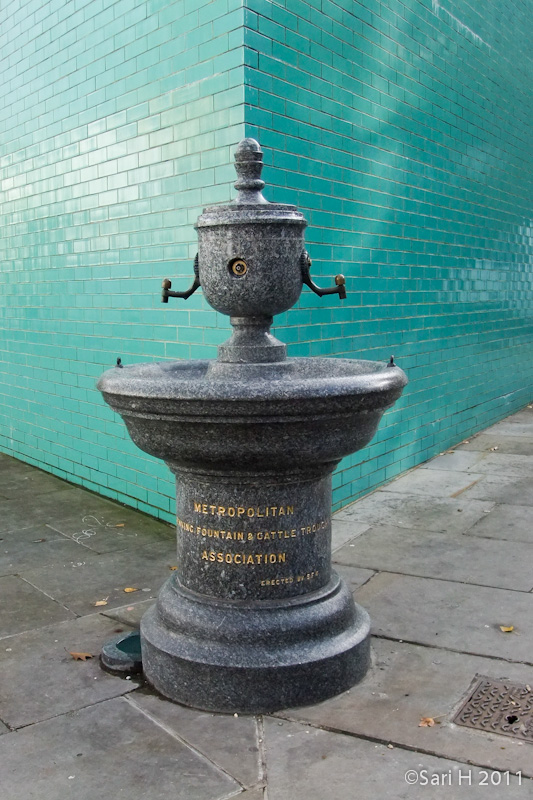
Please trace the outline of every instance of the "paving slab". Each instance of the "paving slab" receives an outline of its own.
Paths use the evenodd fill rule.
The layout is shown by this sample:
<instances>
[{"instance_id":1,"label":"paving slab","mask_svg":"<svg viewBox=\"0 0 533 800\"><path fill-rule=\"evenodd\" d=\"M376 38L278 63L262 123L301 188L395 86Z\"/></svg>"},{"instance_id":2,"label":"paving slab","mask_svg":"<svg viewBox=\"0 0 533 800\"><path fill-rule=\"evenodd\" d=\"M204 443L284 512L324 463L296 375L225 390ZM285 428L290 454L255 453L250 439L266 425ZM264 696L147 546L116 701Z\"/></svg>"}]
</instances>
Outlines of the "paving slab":
<instances>
[{"instance_id":1,"label":"paving slab","mask_svg":"<svg viewBox=\"0 0 533 800\"><path fill-rule=\"evenodd\" d=\"M30 630L59 621L74 618L75 614L56 601L50 598L17 576L8 576L0 577L0 606L2 610L0 617L0 639L25 631Z\"/></svg>"},{"instance_id":2,"label":"paving slab","mask_svg":"<svg viewBox=\"0 0 533 800\"><path fill-rule=\"evenodd\" d=\"M527 422L515 422L506 420L484 430L483 433L486 435L498 435L524 437L531 437L533 433L532 425Z\"/></svg>"},{"instance_id":3,"label":"paving slab","mask_svg":"<svg viewBox=\"0 0 533 800\"><path fill-rule=\"evenodd\" d=\"M31 501L20 502L18 499L0 500L0 532L17 530L49 522L55 518L59 518L72 514L75 509L78 514L90 513L90 509L94 507L94 495L85 490L72 486L71 487L34 497Z\"/></svg>"},{"instance_id":4,"label":"paving slab","mask_svg":"<svg viewBox=\"0 0 533 800\"><path fill-rule=\"evenodd\" d=\"M484 474L495 474L499 476L515 476L520 477L528 475L533 477L533 459L525 455L518 455L491 452L478 454L479 460L474 464L468 468L467 472L480 472ZM456 452L451 458L455 456L459 457L473 454L464 452Z\"/></svg>"},{"instance_id":5,"label":"paving slab","mask_svg":"<svg viewBox=\"0 0 533 800\"><path fill-rule=\"evenodd\" d=\"M510 475L487 475L482 478L473 482L472 486L466 489L461 496L464 501L473 499L484 500L491 500L496 503L533 506L533 480L531 476L521 477Z\"/></svg>"},{"instance_id":6,"label":"paving slab","mask_svg":"<svg viewBox=\"0 0 533 800\"><path fill-rule=\"evenodd\" d=\"M9 732L9 728L2 722L0 722L0 735L4 734Z\"/></svg>"},{"instance_id":7,"label":"paving slab","mask_svg":"<svg viewBox=\"0 0 533 800\"><path fill-rule=\"evenodd\" d=\"M79 798L122 797L128 800L169 800L220 800L240 790L240 785L202 756L192 750L121 698L116 698L65 716L57 717L0 738L0 758L2 765L2 800L56 800L67 797Z\"/></svg>"},{"instance_id":8,"label":"paving slab","mask_svg":"<svg viewBox=\"0 0 533 800\"><path fill-rule=\"evenodd\" d=\"M355 599L365 607L371 616L373 633L395 639L451 649L457 651L518 662L533 664L533 594L388 573L379 573L355 592ZM514 632L505 633L500 630L500 626L514 626Z\"/></svg>"},{"instance_id":9,"label":"paving slab","mask_svg":"<svg viewBox=\"0 0 533 800\"><path fill-rule=\"evenodd\" d=\"M365 532L371 526L362 522L356 521L352 519L340 519L336 514L332 519L332 552L338 549L348 542Z\"/></svg>"},{"instance_id":10,"label":"paving slab","mask_svg":"<svg viewBox=\"0 0 533 800\"><path fill-rule=\"evenodd\" d=\"M25 465L26 469L12 468L3 470L0 479L0 493L4 498L27 502L33 502L34 498L40 495L72 488L72 485L50 474L35 468L29 468Z\"/></svg>"},{"instance_id":11,"label":"paving slab","mask_svg":"<svg viewBox=\"0 0 533 800\"><path fill-rule=\"evenodd\" d=\"M389 800L435 800L445 797L464 797L470 800L531 797L531 781L513 776L509 776L509 786L494 786L482 770L461 763L396 748L390 749L386 744L376 743L299 724L265 719L265 744L268 780L268 800L352 800L375 800L380 797ZM430 780L438 781L437 785L430 786Z\"/></svg>"},{"instance_id":12,"label":"paving slab","mask_svg":"<svg viewBox=\"0 0 533 800\"><path fill-rule=\"evenodd\" d=\"M162 584L171 574L170 567L175 565L174 542L163 542L153 545L99 555L84 548L77 560L59 560L39 568L21 573L25 580L79 615L95 613L95 602L105 599L107 603L106 609L121 606L129 599L137 601L155 598ZM126 587L137 591L125 593Z\"/></svg>"},{"instance_id":13,"label":"paving slab","mask_svg":"<svg viewBox=\"0 0 533 800\"><path fill-rule=\"evenodd\" d=\"M42 525L19 530L0 533L0 575L11 575L61 560L77 559L83 551L77 543Z\"/></svg>"},{"instance_id":14,"label":"paving slab","mask_svg":"<svg viewBox=\"0 0 533 800\"><path fill-rule=\"evenodd\" d=\"M353 592L368 581L375 573L374 571L351 566L343 564L335 564L334 569L346 582L351 592Z\"/></svg>"},{"instance_id":15,"label":"paving slab","mask_svg":"<svg viewBox=\"0 0 533 800\"><path fill-rule=\"evenodd\" d=\"M455 448L456 450L487 451L492 451L495 447L498 452L519 455L533 456L533 430L530 437L502 436L481 434L466 442L462 443Z\"/></svg>"},{"instance_id":16,"label":"paving slab","mask_svg":"<svg viewBox=\"0 0 533 800\"><path fill-rule=\"evenodd\" d=\"M48 522L49 528L98 553L112 552L163 541L175 542L176 534L175 527L110 501L103 502L96 496L89 513L74 512L65 516L57 516Z\"/></svg>"},{"instance_id":17,"label":"paving slab","mask_svg":"<svg viewBox=\"0 0 533 800\"><path fill-rule=\"evenodd\" d=\"M465 472L470 469L473 470L477 465L477 471L483 474L484 457L488 454L484 452L455 450L453 451L439 455L424 464L424 469L432 469L461 472Z\"/></svg>"},{"instance_id":18,"label":"paving slab","mask_svg":"<svg viewBox=\"0 0 533 800\"><path fill-rule=\"evenodd\" d=\"M454 536L446 533L405 529L388 526L376 526L339 550L334 555L334 562L369 569L483 585L529 592L533 587L533 545L529 543L485 539L481 545L480 539L462 534Z\"/></svg>"},{"instance_id":19,"label":"paving slab","mask_svg":"<svg viewBox=\"0 0 533 800\"><path fill-rule=\"evenodd\" d=\"M262 769L258 738L258 724L255 717L217 714L199 711L176 704L150 693L141 690L129 697L129 702L169 729L199 752L203 754L217 766L240 782L244 786L249 787L257 785L262 778Z\"/></svg>"},{"instance_id":20,"label":"paving slab","mask_svg":"<svg viewBox=\"0 0 533 800\"><path fill-rule=\"evenodd\" d=\"M0 693L0 718L13 728L27 725L132 691L138 684L134 677L130 682L102 671L97 657L103 644L122 630L129 629L95 613L93 616L52 625L5 639L0 642L0 673L2 677ZM95 657L86 661L75 661L69 652L92 653Z\"/></svg>"},{"instance_id":21,"label":"paving slab","mask_svg":"<svg viewBox=\"0 0 533 800\"><path fill-rule=\"evenodd\" d=\"M518 741L509 737L459 726L451 721L478 675L510 680L527 684L533 682L533 667L451 652L430 647L373 639L374 665L362 682L349 691L315 706L278 712L275 716L326 728L343 733L349 733L447 758L496 770L522 771L524 776L533 776L533 744ZM431 727L419 727L423 717L431 717L439 723ZM427 756L419 756L423 762Z\"/></svg>"},{"instance_id":22,"label":"paving slab","mask_svg":"<svg viewBox=\"0 0 533 800\"><path fill-rule=\"evenodd\" d=\"M371 526L387 524L397 527L437 531L448 531L452 534L464 532L494 507L490 501L466 501L462 498L435 498L428 501L427 495L398 494L382 490L374 493L351 505L336 515L343 521L357 520L360 524Z\"/></svg>"},{"instance_id":23,"label":"paving slab","mask_svg":"<svg viewBox=\"0 0 533 800\"><path fill-rule=\"evenodd\" d=\"M47 475L49 474L27 463L0 453L0 487L4 480L8 480L11 476L16 474L21 475L30 475L36 472L42 472Z\"/></svg>"},{"instance_id":24,"label":"paving slab","mask_svg":"<svg viewBox=\"0 0 533 800\"><path fill-rule=\"evenodd\" d=\"M392 493L415 494L439 498L456 496L460 492L464 491L473 482L482 478L483 474L465 473L461 472L455 473L448 470L418 468L391 482L387 487L387 491Z\"/></svg>"},{"instance_id":25,"label":"paving slab","mask_svg":"<svg viewBox=\"0 0 533 800\"><path fill-rule=\"evenodd\" d=\"M8 468L12 465L21 465L31 467L31 465L26 464L26 462L21 461L5 453L0 452L0 469Z\"/></svg>"},{"instance_id":26,"label":"paving slab","mask_svg":"<svg viewBox=\"0 0 533 800\"><path fill-rule=\"evenodd\" d=\"M466 532L468 535L503 540L519 541L533 543L532 511L530 506L499 504L494 506L490 513L485 515Z\"/></svg>"},{"instance_id":27,"label":"paving slab","mask_svg":"<svg viewBox=\"0 0 533 800\"><path fill-rule=\"evenodd\" d=\"M138 629L140 625L140 621L144 613L154 604L155 600L151 599L138 602L131 602L124 606L121 606L107 610L103 608L100 613L104 616L133 628Z\"/></svg>"},{"instance_id":28,"label":"paving slab","mask_svg":"<svg viewBox=\"0 0 533 800\"><path fill-rule=\"evenodd\" d=\"M513 414L506 418L505 422L528 424L533 427L533 405L530 404L521 410Z\"/></svg>"}]
</instances>

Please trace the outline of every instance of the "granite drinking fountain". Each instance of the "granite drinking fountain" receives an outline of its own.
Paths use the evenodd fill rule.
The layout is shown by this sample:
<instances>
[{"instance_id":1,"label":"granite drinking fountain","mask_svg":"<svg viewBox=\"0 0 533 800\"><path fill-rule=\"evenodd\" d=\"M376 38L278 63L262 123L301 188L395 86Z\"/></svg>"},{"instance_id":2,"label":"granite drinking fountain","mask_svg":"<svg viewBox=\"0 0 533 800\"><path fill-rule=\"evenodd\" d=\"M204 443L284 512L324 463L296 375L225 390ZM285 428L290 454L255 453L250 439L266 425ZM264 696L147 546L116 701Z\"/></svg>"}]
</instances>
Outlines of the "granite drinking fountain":
<instances>
[{"instance_id":1,"label":"granite drinking fountain","mask_svg":"<svg viewBox=\"0 0 533 800\"><path fill-rule=\"evenodd\" d=\"M397 401L407 381L403 371L394 364L353 359L287 358L285 345L269 332L273 317L296 304L304 283L319 295L336 294L345 298L345 280L338 274L333 287L321 289L310 279L310 260L304 245L305 219L295 206L266 202L261 192L262 153L255 139L243 139L235 152L238 196L231 204L207 207L197 221L198 253L194 265L194 282L187 292L172 291L170 280L163 281L163 303L173 297L186 298L200 286L209 305L230 318L234 333L219 349L216 360L172 361L116 367L104 373L97 384L108 404L121 415L136 446L164 461L177 478L177 569L162 587L156 604L146 612L141 621L142 668L149 683L169 699L201 709L226 712L270 712L287 707L315 703L348 689L365 675L369 665L369 616L355 603L345 583L331 568L331 474L341 459L365 446L373 438L383 412Z\"/></svg>"}]
</instances>

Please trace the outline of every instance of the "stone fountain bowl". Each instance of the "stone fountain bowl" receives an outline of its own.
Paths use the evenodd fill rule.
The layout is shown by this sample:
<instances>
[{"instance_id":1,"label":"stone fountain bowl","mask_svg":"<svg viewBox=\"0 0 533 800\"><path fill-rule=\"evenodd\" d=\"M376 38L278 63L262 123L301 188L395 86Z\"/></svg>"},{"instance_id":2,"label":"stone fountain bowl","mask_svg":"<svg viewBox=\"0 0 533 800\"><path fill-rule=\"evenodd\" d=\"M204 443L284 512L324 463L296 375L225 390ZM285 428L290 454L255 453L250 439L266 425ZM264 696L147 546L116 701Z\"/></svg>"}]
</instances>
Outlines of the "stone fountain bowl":
<instances>
[{"instance_id":1,"label":"stone fountain bowl","mask_svg":"<svg viewBox=\"0 0 533 800\"><path fill-rule=\"evenodd\" d=\"M303 464L335 462L363 447L373 438L382 415L400 396L407 379L402 369L383 362L327 358L295 358L276 365L230 364L205 360L137 364L109 370L99 379L98 386L108 404L122 416L132 439L138 447L176 467L184 468L202 465L208 470L248 468L277 469Z\"/></svg>"}]
</instances>

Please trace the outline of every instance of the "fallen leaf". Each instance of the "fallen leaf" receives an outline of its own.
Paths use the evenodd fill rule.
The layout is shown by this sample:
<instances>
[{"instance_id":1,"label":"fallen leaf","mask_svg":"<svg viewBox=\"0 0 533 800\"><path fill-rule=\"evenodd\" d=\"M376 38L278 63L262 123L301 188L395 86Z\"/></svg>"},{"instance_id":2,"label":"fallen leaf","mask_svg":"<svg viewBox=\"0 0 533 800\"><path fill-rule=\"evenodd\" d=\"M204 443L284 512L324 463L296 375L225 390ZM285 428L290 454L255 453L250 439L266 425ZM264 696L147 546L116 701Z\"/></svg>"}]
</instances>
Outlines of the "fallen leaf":
<instances>
[{"instance_id":1,"label":"fallen leaf","mask_svg":"<svg viewBox=\"0 0 533 800\"><path fill-rule=\"evenodd\" d=\"M501 631L507 633L507 632L511 632L514 630L514 626L512 625L504 626L506 625L501 625L499 626Z\"/></svg>"},{"instance_id":2,"label":"fallen leaf","mask_svg":"<svg viewBox=\"0 0 533 800\"><path fill-rule=\"evenodd\" d=\"M127 587L122 590L126 593L130 593L139 591L139 589L134 587Z\"/></svg>"},{"instance_id":3,"label":"fallen leaf","mask_svg":"<svg viewBox=\"0 0 533 800\"><path fill-rule=\"evenodd\" d=\"M428 717L422 717L420 721L418 726L421 727L432 727L436 724L434 718Z\"/></svg>"},{"instance_id":4,"label":"fallen leaf","mask_svg":"<svg viewBox=\"0 0 533 800\"><path fill-rule=\"evenodd\" d=\"M104 606L108 604L108 599L107 598L97 601L94 603L95 607L102 606Z\"/></svg>"},{"instance_id":5,"label":"fallen leaf","mask_svg":"<svg viewBox=\"0 0 533 800\"><path fill-rule=\"evenodd\" d=\"M533 691L531 690L531 686L527 684L526 685L525 687L528 692L529 692Z\"/></svg>"},{"instance_id":6,"label":"fallen leaf","mask_svg":"<svg viewBox=\"0 0 533 800\"><path fill-rule=\"evenodd\" d=\"M120 528L125 526L125 523L119 523L114 525L115 528Z\"/></svg>"},{"instance_id":7,"label":"fallen leaf","mask_svg":"<svg viewBox=\"0 0 533 800\"><path fill-rule=\"evenodd\" d=\"M94 657L93 655L89 653L79 652L70 652L69 650L69 653L75 661L85 661Z\"/></svg>"},{"instance_id":8,"label":"fallen leaf","mask_svg":"<svg viewBox=\"0 0 533 800\"><path fill-rule=\"evenodd\" d=\"M33 540L33 543L39 543L46 542L46 539L44 538L39 538L41 539Z\"/></svg>"},{"instance_id":9,"label":"fallen leaf","mask_svg":"<svg viewBox=\"0 0 533 800\"><path fill-rule=\"evenodd\" d=\"M171 571L175 571L179 568L176 566L169 566L169 568Z\"/></svg>"}]
</instances>

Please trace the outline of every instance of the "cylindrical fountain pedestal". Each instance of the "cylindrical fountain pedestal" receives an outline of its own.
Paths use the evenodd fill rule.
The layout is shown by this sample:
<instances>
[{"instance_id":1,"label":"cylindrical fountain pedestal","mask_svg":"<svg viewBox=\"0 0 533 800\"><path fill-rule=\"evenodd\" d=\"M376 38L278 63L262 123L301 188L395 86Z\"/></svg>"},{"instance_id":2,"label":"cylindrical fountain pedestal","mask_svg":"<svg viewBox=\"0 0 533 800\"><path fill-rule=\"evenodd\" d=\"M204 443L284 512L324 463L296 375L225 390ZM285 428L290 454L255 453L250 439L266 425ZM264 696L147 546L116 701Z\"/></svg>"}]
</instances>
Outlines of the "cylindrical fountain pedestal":
<instances>
[{"instance_id":1,"label":"cylindrical fountain pedestal","mask_svg":"<svg viewBox=\"0 0 533 800\"><path fill-rule=\"evenodd\" d=\"M194 282L188 292L171 292L171 281L163 280L163 302L170 297L186 298L201 285L208 304L229 317L235 331L219 348L217 360L125 365L104 373L98 385L108 403L123 417L133 441L143 450L164 460L177 477L177 570L161 590L157 603L141 621L142 663L148 682L170 699L211 711L271 712L289 706L316 703L349 688L364 676L369 664L369 617L357 606L343 581L331 569L331 473L342 458L364 447L373 438L382 415L399 398L407 378L395 364L351 359L287 358L286 347L269 333L273 316L293 307L305 283L318 295L333 294L346 298L344 275L337 275L333 287L322 289L310 279L310 259L304 245L305 219L295 206L268 203L261 194L262 153L257 142L245 138L236 151L237 197L233 204L205 208L197 223L199 249L194 264Z\"/></svg>"},{"instance_id":2,"label":"cylindrical fountain pedestal","mask_svg":"<svg viewBox=\"0 0 533 800\"><path fill-rule=\"evenodd\" d=\"M331 464L296 472L244 474L229 470L222 476L191 470L177 472L178 569L161 590L156 606L143 617L141 625L143 668L148 680L164 695L185 704L212 711L272 712L287 706L316 703L350 687L366 673L369 656L369 619L365 610L355 605L343 581L331 569Z\"/></svg>"}]
</instances>

